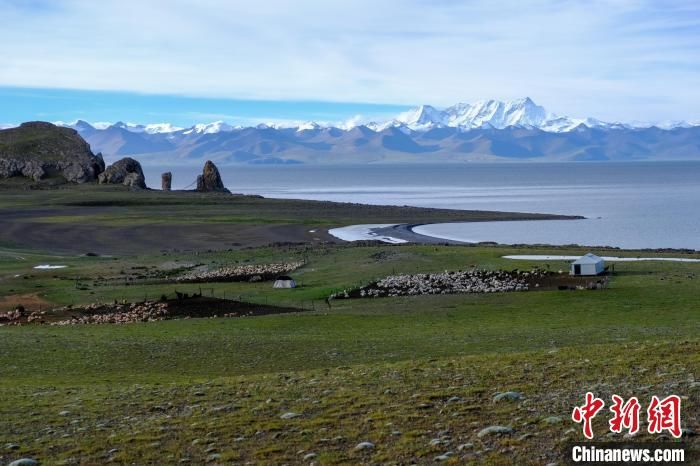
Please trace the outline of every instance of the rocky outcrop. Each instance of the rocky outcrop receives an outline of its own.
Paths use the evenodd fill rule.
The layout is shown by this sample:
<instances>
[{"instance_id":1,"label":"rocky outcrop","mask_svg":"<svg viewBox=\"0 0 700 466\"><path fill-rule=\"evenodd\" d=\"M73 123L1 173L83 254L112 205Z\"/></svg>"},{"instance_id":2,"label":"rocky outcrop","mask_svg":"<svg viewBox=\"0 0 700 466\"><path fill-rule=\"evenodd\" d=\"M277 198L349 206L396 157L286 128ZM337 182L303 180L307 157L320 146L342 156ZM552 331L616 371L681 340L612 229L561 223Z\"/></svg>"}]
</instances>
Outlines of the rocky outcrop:
<instances>
[{"instance_id":1,"label":"rocky outcrop","mask_svg":"<svg viewBox=\"0 0 700 466\"><path fill-rule=\"evenodd\" d=\"M105 167L101 154L93 154L87 142L73 129L61 127L45 122L27 122L15 128L0 130L0 179L19 176L38 181L50 178L64 180L68 182L82 183L96 180Z\"/></svg>"},{"instance_id":2,"label":"rocky outcrop","mask_svg":"<svg viewBox=\"0 0 700 466\"><path fill-rule=\"evenodd\" d=\"M197 176L197 186L196 190L199 192L224 192L229 193L230 191L226 189L221 179L219 171L212 161L207 161L204 166L202 175Z\"/></svg>"},{"instance_id":3,"label":"rocky outcrop","mask_svg":"<svg viewBox=\"0 0 700 466\"><path fill-rule=\"evenodd\" d=\"M172 172L166 172L161 174L161 187L163 191L171 191L172 176Z\"/></svg>"},{"instance_id":4,"label":"rocky outcrop","mask_svg":"<svg viewBox=\"0 0 700 466\"><path fill-rule=\"evenodd\" d=\"M144 175L140 163L132 158L126 157L109 166L104 172L99 175L99 184L122 184L126 186L139 188L143 189L147 188Z\"/></svg>"}]
</instances>

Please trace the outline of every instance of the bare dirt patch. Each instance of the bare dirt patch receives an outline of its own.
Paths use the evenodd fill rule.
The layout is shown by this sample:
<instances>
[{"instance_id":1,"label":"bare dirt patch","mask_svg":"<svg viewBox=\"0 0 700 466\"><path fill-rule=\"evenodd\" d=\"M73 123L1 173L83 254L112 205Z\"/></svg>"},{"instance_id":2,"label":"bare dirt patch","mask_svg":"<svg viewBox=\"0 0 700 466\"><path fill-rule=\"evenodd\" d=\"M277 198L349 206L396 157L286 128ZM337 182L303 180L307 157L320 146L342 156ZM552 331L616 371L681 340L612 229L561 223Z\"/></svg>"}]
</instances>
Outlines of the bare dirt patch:
<instances>
[{"instance_id":1,"label":"bare dirt patch","mask_svg":"<svg viewBox=\"0 0 700 466\"><path fill-rule=\"evenodd\" d=\"M36 293L31 293L29 294L16 294L4 296L0 296L0 312L10 311L21 305L27 310L32 311L36 311L48 309L52 307L51 303L42 298Z\"/></svg>"}]
</instances>

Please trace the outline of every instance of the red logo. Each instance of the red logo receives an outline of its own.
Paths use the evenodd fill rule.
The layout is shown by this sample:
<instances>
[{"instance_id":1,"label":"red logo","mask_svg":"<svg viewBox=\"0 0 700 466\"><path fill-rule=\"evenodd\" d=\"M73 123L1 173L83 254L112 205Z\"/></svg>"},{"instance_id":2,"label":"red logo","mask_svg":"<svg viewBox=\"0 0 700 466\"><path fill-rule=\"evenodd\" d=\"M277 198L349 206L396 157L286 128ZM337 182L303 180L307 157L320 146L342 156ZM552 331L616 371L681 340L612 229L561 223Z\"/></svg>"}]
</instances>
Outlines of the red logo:
<instances>
[{"instance_id":1,"label":"red logo","mask_svg":"<svg viewBox=\"0 0 700 466\"><path fill-rule=\"evenodd\" d=\"M667 431L676 439L682 436L680 411L681 399L676 395L671 395L661 400L656 396L652 396L647 412L648 430L649 434L657 434ZM620 433L625 429L631 434L636 434L640 429L640 418L641 405L636 397L632 397L626 401L622 397L612 394L613 403L609 409L614 415L608 422L611 433ZM588 439L593 439L592 421L599 412L606 405L603 400L595 397L593 393L587 391L584 405L574 407L572 414L572 420L577 423L582 423L583 435Z\"/></svg>"},{"instance_id":2,"label":"red logo","mask_svg":"<svg viewBox=\"0 0 700 466\"><path fill-rule=\"evenodd\" d=\"M585 437L589 439L593 439L592 421L599 411L603 408L605 404L603 400L595 397L591 392L586 392L586 402L583 406L574 408L572 415L573 421L577 423L583 423L583 432Z\"/></svg>"},{"instance_id":3,"label":"red logo","mask_svg":"<svg viewBox=\"0 0 700 466\"><path fill-rule=\"evenodd\" d=\"M611 395L614 403L609 409L615 415L609 422L610 432L621 433L623 429L628 429L630 434L636 434L639 430L639 416L641 405L636 397L632 397L625 404L623 399L617 395Z\"/></svg>"},{"instance_id":4,"label":"red logo","mask_svg":"<svg viewBox=\"0 0 700 466\"><path fill-rule=\"evenodd\" d=\"M680 408L681 400L679 396L675 395L671 395L661 400L656 396L652 396L651 402L647 412L649 427L648 429L649 433L660 433L664 430L668 430L674 438L679 438L682 434L680 423Z\"/></svg>"}]
</instances>

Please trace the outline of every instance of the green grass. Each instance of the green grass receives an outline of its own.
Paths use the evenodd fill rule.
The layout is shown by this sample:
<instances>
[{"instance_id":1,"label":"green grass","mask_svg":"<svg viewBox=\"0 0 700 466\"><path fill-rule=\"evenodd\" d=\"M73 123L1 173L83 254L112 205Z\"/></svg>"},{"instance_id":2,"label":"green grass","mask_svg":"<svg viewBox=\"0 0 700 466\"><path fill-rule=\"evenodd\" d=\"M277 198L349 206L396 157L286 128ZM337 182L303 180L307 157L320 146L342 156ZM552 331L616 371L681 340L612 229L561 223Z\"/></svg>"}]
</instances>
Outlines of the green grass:
<instances>
[{"instance_id":1,"label":"green grass","mask_svg":"<svg viewBox=\"0 0 700 466\"><path fill-rule=\"evenodd\" d=\"M581 438L577 426L568 420L571 409L589 388L601 396L614 392L641 397L674 393L687 397L684 406L685 426L698 430L698 390L690 385L699 369L698 264L656 263L618 263L617 273L607 291L502 293L336 301L330 310L256 318L181 320L119 326L97 326L0 328L0 431L6 441L20 445L20 450L5 459L29 454L55 465L75 457L88 464L175 463L188 457L193 463L250 461L271 464L302 462L303 454L314 452L321 464L425 462L461 444L474 444L454 457L453 463L542 464L560 459L566 442ZM267 262L307 257L309 263L296 274L304 286L294 290L272 290L269 284L211 284L254 300L286 304L322 298L331 290L390 273L454 269L478 265L485 268L529 266L501 259L512 248L474 247L381 246L317 249L271 248L179 256L177 261ZM18 292L30 291L33 283L46 283L45 298L85 302L108 291L133 297L168 289L173 285L138 285L74 290L71 278L175 261L170 255L123 258L61 258L72 267L30 280L11 279ZM25 270L12 254L22 254L28 260L45 259L25 251L5 251L0 262L3 273ZM512 425L517 433L501 438L478 439L476 432L490 424ZM522 403L493 404L490 396L502 390L521 390L528 398ZM370 452L354 452L354 445L367 439L378 446ZM300 412L303 417L285 422L278 416L287 411ZM429 446L430 439L448 435L449 445ZM548 416L561 416L562 422L551 425L542 422ZM453 395L460 398L459 403L446 403ZM551 263L554 271L565 264Z\"/></svg>"},{"instance_id":2,"label":"green grass","mask_svg":"<svg viewBox=\"0 0 700 466\"><path fill-rule=\"evenodd\" d=\"M580 404L587 389L608 401L613 392L625 397L638 396L644 404L652 394L682 393L685 425L696 426L700 390L689 377L700 365L698 341L648 344L587 345L582 348L444 358L423 357L399 363L377 363L241 376L203 376L187 380L177 377L149 383L86 381L79 376L68 385L38 384L27 386L4 379L0 404L0 432L5 432L4 439L21 447L12 457L35 456L51 464L69 464L79 457L82 464L174 464L185 458L195 464L252 462L269 464L300 463L306 453L316 453L321 464L428 463L447 450L457 452L449 464L542 464L561 460L567 442L581 439L580 428L569 420L572 406ZM477 433L487 425L507 425L515 430L511 436L478 438ZM494 393L515 389L524 395L524 401L493 403ZM607 432L604 414L597 418L593 429L601 437ZM377 446L371 451L357 452L353 446L368 440ZM301 416L287 421L279 418L282 413L296 412ZM433 438L444 439L446 445L430 446ZM557 415L561 421L550 424L543 420ZM158 338L150 346L158 347ZM457 446L468 445L458 452Z\"/></svg>"},{"instance_id":3,"label":"green grass","mask_svg":"<svg viewBox=\"0 0 700 466\"><path fill-rule=\"evenodd\" d=\"M0 297L22 301L22 296L35 295L51 306L123 299L135 301L180 291L240 297L248 301L306 308L305 312L256 318L179 320L127 325L52 327L38 325L0 328L0 445L18 443L18 451L0 450L0 465L20 456L35 456L47 464L174 464L187 457L191 464L221 463L299 464L312 451L320 464L430 463L440 453L455 451L451 464L545 464L560 460L566 442L581 439L579 427L569 420L572 406L581 402L586 389L608 398L612 393L643 398L674 393L683 396L683 425L700 431L700 390L694 380L700 371L700 264L651 262L618 263L609 289L602 291L561 291L335 300L329 310L324 302L328 294L392 274L465 269L474 266L490 269L527 269L535 265L567 271L566 262L543 263L505 260L503 254L583 254L583 248L519 248L495 246L282 246L211 251L169 252L92 257L47 252L4 244L0 249ZM146 192L137 204L131 194L82 188L75 191L54 190L51 195L13 192L0 198L0 208L14 202L14 209L37 209L32 220L70 227L76 222L139 224L153 208L154 221L168 224L197 198L203 201L202 211L185 220L192 223L217 210L220 219L275 222L290 216L286 202L262 204L244 197L234 208L218 197L172 197L174 207L159 217L156 205L167 197ZM305 260L306 265L291 275L302 285L294 290L273 290L270 283L171 284L161 280L167 270L202 265L211 268L237 264L279 262ZM352 210L310 214L314 208L302 205L298 221L335 222L356 214ZM491 423L513 426L514 435L479 439L476 433ZM506 390L522 391L526 399L518 403L492 403L493 393ZM93 211L81 212L76 193L84 191ZM352 449L360 440L376 443L376 449L359 453ZM67 269L38 271L31 267L43 263L68 265ZM278 417L289 410L303 416L286 422ZM429 440L443 436L449 443L433 448ZM545 424L543 418L560 415L561 423ZM606 431L603 417L595 425L601 435ZM616 250L615 254L636 256L641 254ZM458 452L458 444L472 444Z\"/></svg>"},{"instance_id":4,"label":"green grass","mask_svg":"<svg viewBox=\"0 0 700 466\"><path fill-rule=\"evenodd\" d=\"M522 253L551 253L554 249L491 247L433 246L419 246L323 247L290 246L193 253L161 253L154 255L115 257L77 257L73 255L40 254L29 251L0 250L0 295L38 293L48 301L62 305L126 299L131 301L157 298L163 293L172 294L176 288L182 291L192 291L204 288L218 296L240 296L250 301L301 307L302 302L325 308L325 298L334 291L351 288L391 274L465 269L475 265L484 268L526 269L535 266L548 267L551 271L567 270L568 266L563 260L546 263L502 259L502 255ZM638 305L643 312L646 308L657 309L664 304L692 308L694 295L698 290L700 264L690 263L616 263L616 273L609 292L582 296L556 292L548 294L535 293L521 299L546 299L530 304L548 307L564 305L624 308ZM302 287L294 290L272 290L269 283L168 284L156 279L138 279L146 272L166 271L170 268L201 265L214 269L228 265L293 261L306 260L308 264L293 274ZM38 271L31 268L40 263L69 265L67 269ZM394 308L392 300L362 301L362 306ZM580 254L584 249L557 248L555 252L563 254ZM458 299L470 305L472 300L497 298L472 296ZM343 304L339 300L335 306L354 306L353 302ZM639 254L619 252L632 256ZM79 290L76 283L83 285Z\"/></svg>"},{"instance_id":5,"label":"green grass","mask_svg":"<svg viewBox=\"0 0 700 466\"><path fill-rule=\"evenodd\" d=\"M144 379L160 380L173 372L179 377L221 376L284 370L300 370L344 364L403 360L430 355L441 357L488 352L510 352L583 345L595 343L695 337L700 330L700 309L697 305L697 280L661 281L659 275L620 273L610 290L570 292L550 291L480 295L452 295L335 301L330 311L321 300L316 302L317 311L291 315L279 315L253 319L213 319L172 321L154 324L121 326L29 327L18 329L2 329L4 350L0 356L0 375L19 381L26 377L43 381L70 380L76 373L85 378ZM279 304L299 304L321 295L322 286L314 287L313 272L298 275L310 284L299 290L271 291L269 283L229 285L229 294L241 293L256 300ZM47 365L41 373L26 374L21 368L34 364L37 351ZM141 288L132 291L135 297L141 296Z\"/></svg>"}]
</instances>

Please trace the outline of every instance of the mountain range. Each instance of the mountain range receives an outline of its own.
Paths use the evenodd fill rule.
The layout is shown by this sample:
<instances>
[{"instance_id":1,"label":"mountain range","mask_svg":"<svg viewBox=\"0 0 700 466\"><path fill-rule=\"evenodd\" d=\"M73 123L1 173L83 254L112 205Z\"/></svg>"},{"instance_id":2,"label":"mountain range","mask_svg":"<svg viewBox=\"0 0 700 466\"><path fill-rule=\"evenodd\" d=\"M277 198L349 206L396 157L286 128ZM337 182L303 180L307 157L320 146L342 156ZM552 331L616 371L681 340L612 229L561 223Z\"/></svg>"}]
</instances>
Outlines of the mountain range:
<instances>
[{"instance_id":1,"label":"mountain range","mask_svg":"<svg viewBox=\"0 0 700 466\"><path fill-rule=\"evenodd\" d=\"M506 102L487 100L472 104L460 103L441 110L426 104L386 121L354 125L331 125L309 122L289 127L262 124L248 127L234 126L221 121L182 128L166 123L144 125L120 122L113 124L91 124L80 120L70 124L58 123L77 130L95 152L102 152L107 159L136 154L144 164L188 164L210 159L221 164L367 163L396 162L521 161L529 160L560 161L700 160L700 123L670 122L658 125L605 122L592 118L577 119L551 114L528 98Z\"/></svg>"}]
</instances>

